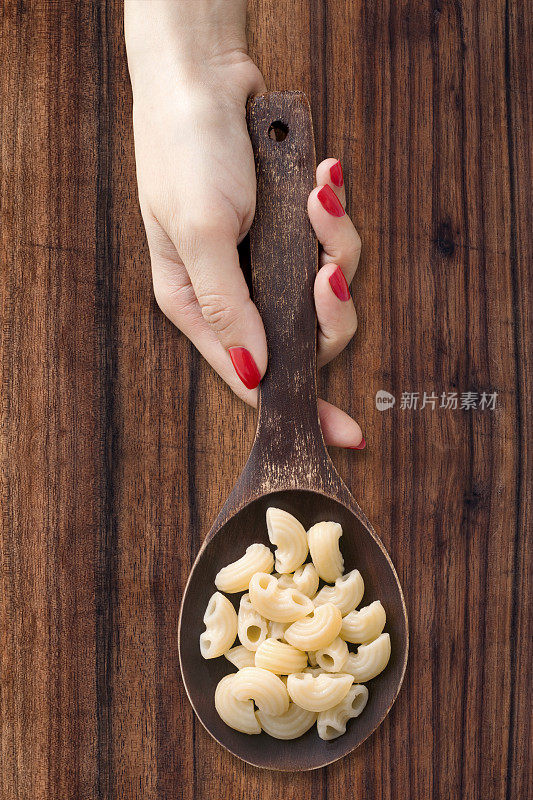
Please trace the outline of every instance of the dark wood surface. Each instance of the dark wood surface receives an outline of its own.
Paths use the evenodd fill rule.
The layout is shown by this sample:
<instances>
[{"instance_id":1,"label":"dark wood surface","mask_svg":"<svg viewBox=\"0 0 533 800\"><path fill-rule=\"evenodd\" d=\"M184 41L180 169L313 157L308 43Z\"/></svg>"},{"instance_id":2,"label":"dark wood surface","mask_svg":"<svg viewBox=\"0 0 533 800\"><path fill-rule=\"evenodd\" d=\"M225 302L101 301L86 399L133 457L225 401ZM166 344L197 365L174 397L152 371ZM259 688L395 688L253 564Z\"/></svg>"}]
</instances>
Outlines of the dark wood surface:
<instances>
[{"instance_id":1,"label":"dark wood surface","mask_svg":"<svg viewBox=\"0 0 533 800\"><path fill-rule=\"evenodd\" d=\"M312 100L317 156L339 155L346 173L349 207L363 240L363 257L353 288L360 323L355 342L320 377L320 391L359 419L368 443L366 452L332 453L340 473L375 525L398 570L409 610L411 646L406 681L386 722L353 755L324 770L295 776L258 771L222 751L193 718L178 670L177 618L182 589L200 544L241 470L254 434L255 413L236 400L157 309L151 295L147 251L136 199L130 96L122 37L121 2L6 2L0 22L1 81L2 445L0 780L2 800L184 799L231 800L281 795L287 800L352 796L380 800L527 798L531 784L530 729L531 650L529 545L531 482L531 65L532 16L518 0L411 2L340 0L285 3L257 0L250 3L250 47L272 89L303 89ZM498 392L496 411L400 410L401 392ZM384 388L399 398L393 411L377 412L373 396Z\"/></svg>"}]
</instances>

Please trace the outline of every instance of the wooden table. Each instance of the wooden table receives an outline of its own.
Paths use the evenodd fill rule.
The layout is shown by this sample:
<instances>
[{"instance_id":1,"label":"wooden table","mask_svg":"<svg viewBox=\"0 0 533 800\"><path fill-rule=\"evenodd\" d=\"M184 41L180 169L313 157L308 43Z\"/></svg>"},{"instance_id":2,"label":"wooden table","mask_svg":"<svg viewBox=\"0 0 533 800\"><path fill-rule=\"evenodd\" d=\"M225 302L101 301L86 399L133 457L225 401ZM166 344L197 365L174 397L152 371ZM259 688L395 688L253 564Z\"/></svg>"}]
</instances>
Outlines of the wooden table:
<instances>
[{"instance_id":1,"label":"wooden table","mask_svg":"<svg viewBox=\"0 0 533 800\"><path fill-rule=\"evenodd\" d=\"M250 769L219 748L196 722L184 694L177 660L177 618L182 588L201 541L244 463L254 429L254 412L237 401L156 307L151 291L148 254L137 204L131 121L131 97L124 52L120 1L4 2L1 23L1 200L2 320L1 757L1 800L141 799L226 800L360 798L367 800L526 799L530 782L531 626L528 539L531 479L531 365L528 268L531 251L531 16L518 0L251 2L250 46L271 88L300 88L310 94L319 156L340 155L347 175L349 206L363 241L363 259L353 286L360 326L354 343L320 376L322 395L340 404L361 422L368 450L332 454L338 469L375 524L399 572L410 615L411 649L406 681L388 719L356 753L326 770L295 776ZM442 393L478 392L477 409L439 408ZM379 412L373 399L380 388L396 396L394 409ZM402 408L402 394L419 392L419 409ZM497 393L495 410L478 407L482 393ZM436 408L421 408L423 392L437 394Z\"/></svg>"}]
</instances>

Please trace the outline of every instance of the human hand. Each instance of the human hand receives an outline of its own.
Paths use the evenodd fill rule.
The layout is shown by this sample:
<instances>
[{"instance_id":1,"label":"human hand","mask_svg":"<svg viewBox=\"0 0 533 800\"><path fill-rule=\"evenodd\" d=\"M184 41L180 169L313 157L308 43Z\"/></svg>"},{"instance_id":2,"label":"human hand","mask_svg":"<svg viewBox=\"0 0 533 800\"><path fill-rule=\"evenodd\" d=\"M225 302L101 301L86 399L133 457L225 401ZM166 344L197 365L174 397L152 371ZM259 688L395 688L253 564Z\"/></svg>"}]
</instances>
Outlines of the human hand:
<instances>
[{"instance_id":1,"label":"human hand","mask_svg":"<svg viewBox=\"0 0 533 800\"><path fill-rule=\"evenodd\" d=\"M246 124L246 99L265 88L261 75L245 52L245 44L224 19L211 27L198 23L193 48L185 49L171 32L180 3L157 0L157 13L142 21L138 13L143 4L129 0L126 5L126 36L134 99L134 130L140 203L150 251L155 296L161 309L192 342L218 373L245 402L257 405L257 385L267 366L267 345L263 324L250 296L238 259L237 246L248 231L254 216L256 187L253 155ZM319 325L318 364L324 365L344 348L356 330L356 316L346 280L351 281L359 260L360 240L344 208L345 196L340 163L329 158L317 167L317 187L310 194L308 205L309 217L322 248L321 265L315 284L315 301ZM327 444L360 449L365 445L359 425L341 410L320 399L319 412Z\"/></svg>"}]
</instances>

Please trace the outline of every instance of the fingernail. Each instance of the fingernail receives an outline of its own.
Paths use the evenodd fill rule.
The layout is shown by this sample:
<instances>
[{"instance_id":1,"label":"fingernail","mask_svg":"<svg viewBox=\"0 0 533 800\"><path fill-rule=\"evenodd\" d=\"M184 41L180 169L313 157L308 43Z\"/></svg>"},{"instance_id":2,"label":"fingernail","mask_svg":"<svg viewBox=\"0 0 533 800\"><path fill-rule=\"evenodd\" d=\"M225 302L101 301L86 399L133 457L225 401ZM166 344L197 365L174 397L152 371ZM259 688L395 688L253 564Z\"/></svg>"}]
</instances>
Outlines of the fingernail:
<instances>
[{"instance_id":1,"label":"fingernail","mask_svg":"<svg viewBox=\"0 0 533 800\"><path fill-rule=\"evenodd\" d=\"M245 386L249 389L256 388L261 380L261 376L254 359L248 350L243 347L231 347L229 350L230 357L237 374Z\"/></svg>"},{"instance_id":2,"label":"fingernail","mask_svg":"<svg viewBox=\"0 0 533 800\"><path fill-rule=\"evenodd\" d=\"M330 285L336 297L342 301L348 301L350 298L350 294L347 282L341 269L338 265L336 269L330 276L329 281Z\"/></svg>"},{"instance_id":3,"label":"fingernail","mask_svg":"<svg viewBox=\"0 0 533 800\"><path fill-rule=\"evenodd\" d=\"M334 192L329 185L325 184L318 192L317 196L324 209L330 214L336 217L342 217L345 213L342 205Z\"/></svg>"},{"instance_id":4,"label":"fingernail","mask_svg":"<svg viewBox=\"0 0 533 800\"><path fill-rule=\"evenodd\" d=\"M356 446L349 446L348 450L349 449L363 450L366 446L366 442L364 438L362 438L361 442Z\"/></svg>"},{"instance_id":5,"label":"fingernail","mask_svg":"<svg viewBox=\"0 0 533 800\"><path fill-rule=\"evenodd\" d=\"M343 173L341 164L339 159L330 169L330 177L333 184L338 187L343 187Z\"/></svg>"}]
</instances>

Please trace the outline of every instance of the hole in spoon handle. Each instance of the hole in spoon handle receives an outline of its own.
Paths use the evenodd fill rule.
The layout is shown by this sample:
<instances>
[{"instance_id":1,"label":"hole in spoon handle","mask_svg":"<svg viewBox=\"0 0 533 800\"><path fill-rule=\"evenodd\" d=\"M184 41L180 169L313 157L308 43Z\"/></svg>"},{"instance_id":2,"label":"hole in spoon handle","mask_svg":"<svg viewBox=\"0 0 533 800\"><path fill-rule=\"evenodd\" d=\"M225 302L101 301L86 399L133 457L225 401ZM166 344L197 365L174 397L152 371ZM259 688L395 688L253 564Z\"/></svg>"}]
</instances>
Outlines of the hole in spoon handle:
<instances>
[{"instance_id":1,"label":"hole in spoon handle","mask_svg":"<svg viewBox=\"0 0 533 800\"><path fill-rule=\"evenodd\" d=\"M300 92L270 92L251 99L248 105L248 125L254 152L257 180L257 201L255 218L250 233L250 255L254 301L263 319L267 338L269 358L267 371L260 386L260 406L257 439L287 456L302 457L302 449L307 451L307 460L316 460L317 452L324 447L318 416L316 374L317 326L313 295L313 288L318 266L318 244L307 214L307 198L315 183L316 162L311 112L306 96Z\"/></svg>"}]
</instances>

